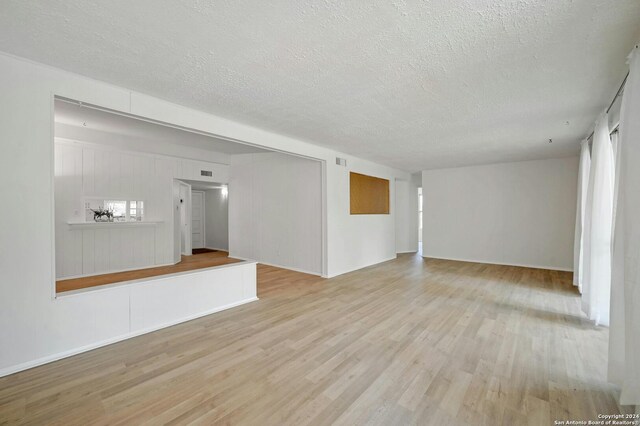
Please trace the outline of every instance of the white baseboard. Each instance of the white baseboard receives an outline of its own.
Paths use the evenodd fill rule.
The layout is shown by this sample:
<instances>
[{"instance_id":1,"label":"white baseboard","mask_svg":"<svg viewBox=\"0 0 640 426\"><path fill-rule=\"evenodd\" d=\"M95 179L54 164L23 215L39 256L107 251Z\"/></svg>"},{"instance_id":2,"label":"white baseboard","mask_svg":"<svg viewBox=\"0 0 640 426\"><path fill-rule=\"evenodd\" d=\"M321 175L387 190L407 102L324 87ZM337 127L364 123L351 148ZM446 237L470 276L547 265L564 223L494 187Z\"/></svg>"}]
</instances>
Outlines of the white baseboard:
<instances>
[{"instance_id":1,"label":"white baseboard","mask_svg":"<svg viewBox=\"0 0 640 426\"><path fill-rule=\"evenodd\" d=\"M496 265L511 266L538 269L552 270L569 272L573 272L573 268L565 268L554 266L537 265L529 264L508 263L504 263L492 261L482 260L467 259L450 257L442 257L430 255L426 255L423 253L422 257L443 260L447 260L465 262Z\"/></svg>"},{"instance_id":2,"label":"white baseboard","mask_svg":"<svg viewBox=\"0 0 640 426\"><path fill-rule=\"evenodd\" d=\"M412 253L416 253L418 252L417 248L416 250L399 251L396 252L396 254L401 254Z\"/></svg>"},{"instance_id":3,"label":"white baseboard","mask_svg":"<svg viewBox=\"0 0 640 426\"><path fill-rule=\"evenodd\" d=\"M362 269L377 265L379 264L397 259L397 254L393 256L385 259L360 266L356 268L336 273L328 276L327 278L332 278L349 273Z\"/></svg>"},{"instance_id":4,"label":"white baseboard","mask_svg":"<svg viewBox=\"0 0 640 426\"><path fill-rule=\"evenodd\" d=\"M295 268L288 266L266 262L234 255L233 256L230 252L229 257L241 260L255 262L265 265L270 266L291 270L297 272L323 277L321 273L313 272L299 268Z\"/></svg>"},{"instance_id":5,"label":"white baseboard","mask_svg":"<svg viewBox=\"0 0 640 426\"><path fill-rule=\"evenodd\" d=\"M205 247L206 249L219 251L228 252L228 248L223 248L209 247Z\"/></svg>"},{"instance_id":6,"label":"white baseboard","mask_svg":"<svg viewBox=\"0 0 640 426\"><path fill-rule=\"evenodd\" d=\"M70 350L47 356L13 366L8 367L0 370L0 377L2 377L39 366L95 349L145 334L205 316L255 301L260 300L256 297L252 297L247 299L221 306L196 314L145 329L132 332Z\"/></svg>"}]
</instances>

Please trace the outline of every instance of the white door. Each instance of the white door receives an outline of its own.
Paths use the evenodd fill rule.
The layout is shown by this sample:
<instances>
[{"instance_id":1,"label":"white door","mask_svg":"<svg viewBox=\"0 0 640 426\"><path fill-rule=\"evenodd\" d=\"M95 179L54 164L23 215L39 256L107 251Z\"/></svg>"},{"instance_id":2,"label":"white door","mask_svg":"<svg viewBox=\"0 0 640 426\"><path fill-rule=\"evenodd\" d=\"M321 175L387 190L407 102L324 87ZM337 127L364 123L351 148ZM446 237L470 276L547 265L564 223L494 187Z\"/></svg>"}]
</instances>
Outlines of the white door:
<instances>
[{"instance_id":1,"label":"white door","mask_svg":"<svg viewBox=\"0 0 640 426\"><path fill-rule=\"evenodd\" d=\"M200 191L192 191L192 241L192 249L200 248L204 248L205 233L204 226L204 192Z\"/></svg>"}]
</instances>

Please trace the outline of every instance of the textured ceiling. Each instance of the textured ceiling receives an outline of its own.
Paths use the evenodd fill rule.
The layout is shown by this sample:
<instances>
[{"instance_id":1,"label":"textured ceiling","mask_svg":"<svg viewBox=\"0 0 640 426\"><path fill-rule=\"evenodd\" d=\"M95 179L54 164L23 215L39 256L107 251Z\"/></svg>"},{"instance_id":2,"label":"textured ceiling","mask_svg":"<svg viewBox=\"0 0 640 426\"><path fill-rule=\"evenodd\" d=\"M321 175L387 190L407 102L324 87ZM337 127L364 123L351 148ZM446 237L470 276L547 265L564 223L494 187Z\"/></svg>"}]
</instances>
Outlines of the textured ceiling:
<instances>
[{"instance_id":1,"label":"textured ceiling","mask_svg":"<svg viewBox=\"0 0 640 426\"><path fill-rule=\"evenodd\" d=\"M489 0L389 1L234 0L230 1L120 0L109 1L65 0L5 0L0 3L0 50L263 128L410 171L428 168L577 154L577 141L588 134L593 121L610 99L626 72L625 56L640 38L640 0Z\"/></svg>"},{"instance_id":2,"label":"textured ceiling","mask_svg":"<svg viewBox=\"0 0 640 426\"><path fill-rule=\"evenodd\" d=\"M139 140L157 143L179 144L231 155L251 153L270 152L262 149L205 135L182 130L121 115L98 110L63 101L55 100L55 122L82 129L92 130Z\"/></svg>"}]
</instances>

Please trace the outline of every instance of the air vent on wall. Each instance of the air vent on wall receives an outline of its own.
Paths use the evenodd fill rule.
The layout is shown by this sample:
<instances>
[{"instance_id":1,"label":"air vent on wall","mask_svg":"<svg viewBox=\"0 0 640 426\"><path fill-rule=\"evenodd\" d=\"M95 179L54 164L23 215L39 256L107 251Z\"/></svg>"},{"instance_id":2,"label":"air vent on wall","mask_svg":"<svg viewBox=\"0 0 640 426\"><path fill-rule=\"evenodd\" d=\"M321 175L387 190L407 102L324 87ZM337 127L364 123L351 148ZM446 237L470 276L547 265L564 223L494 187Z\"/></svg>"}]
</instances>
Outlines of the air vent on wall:
<instances>
[{"instance_id":1,"label":"air vent on wall","mask_svg":"<svg viewBox=\"0 0 640 426\"><path fill-rule=\"evenodd\" d=\"M342 166L345 167L347 166L347 160L343 158L337 157L336 158L336 165Z\"/></svg>"},{"instance_id":2,"label":"air vent on wall","mask_svg":"<svg viewBox=\"0 0 640 426\"><path fill-rule=\"evenodd\" d=\"M201 176L213 177L212 176L212 171L201 170Z\"/></svg>"}]
</instances>

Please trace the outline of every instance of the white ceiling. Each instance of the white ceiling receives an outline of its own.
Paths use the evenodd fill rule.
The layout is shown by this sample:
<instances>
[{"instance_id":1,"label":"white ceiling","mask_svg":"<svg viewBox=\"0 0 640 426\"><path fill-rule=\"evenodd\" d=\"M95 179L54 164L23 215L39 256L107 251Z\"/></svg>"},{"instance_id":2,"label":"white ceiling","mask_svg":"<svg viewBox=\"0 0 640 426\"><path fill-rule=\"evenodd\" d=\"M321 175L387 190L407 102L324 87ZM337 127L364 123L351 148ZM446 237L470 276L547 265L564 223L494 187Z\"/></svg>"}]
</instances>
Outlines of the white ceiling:
<instances>
[{"instance_id":1,"label":"white ceiling","mask_svg":"<svg viewBox=\"0 0 640 426\"><path fill-rule=\"evenodd\" d=\"M206 135L170 127L141 120L118 114L111 113L64 101L56 100L55 105L55 122L80 128L118 135L137 140L147 141L157 144L178 144L225 154L240 154L266 152L270 151L239 143L225 140Z\"/></svg>"},{"instance_id":2,"label":"white ceiling","mask_svg":"<svg viewBox=\"0 0 640 426\"><path fill-rule=\"evenodd\" d=\"M640 0L500 0L378 1L292 0L174 1L170 0L106 1L68 0L4 0L0 5L0 50L15 54L202 110L411 171L428 168L500 161L542 158L577 154L577 141L588 133L597 114L608 104L626 72L625 57L640 36Z\"/></svg>"}]
</instances>

